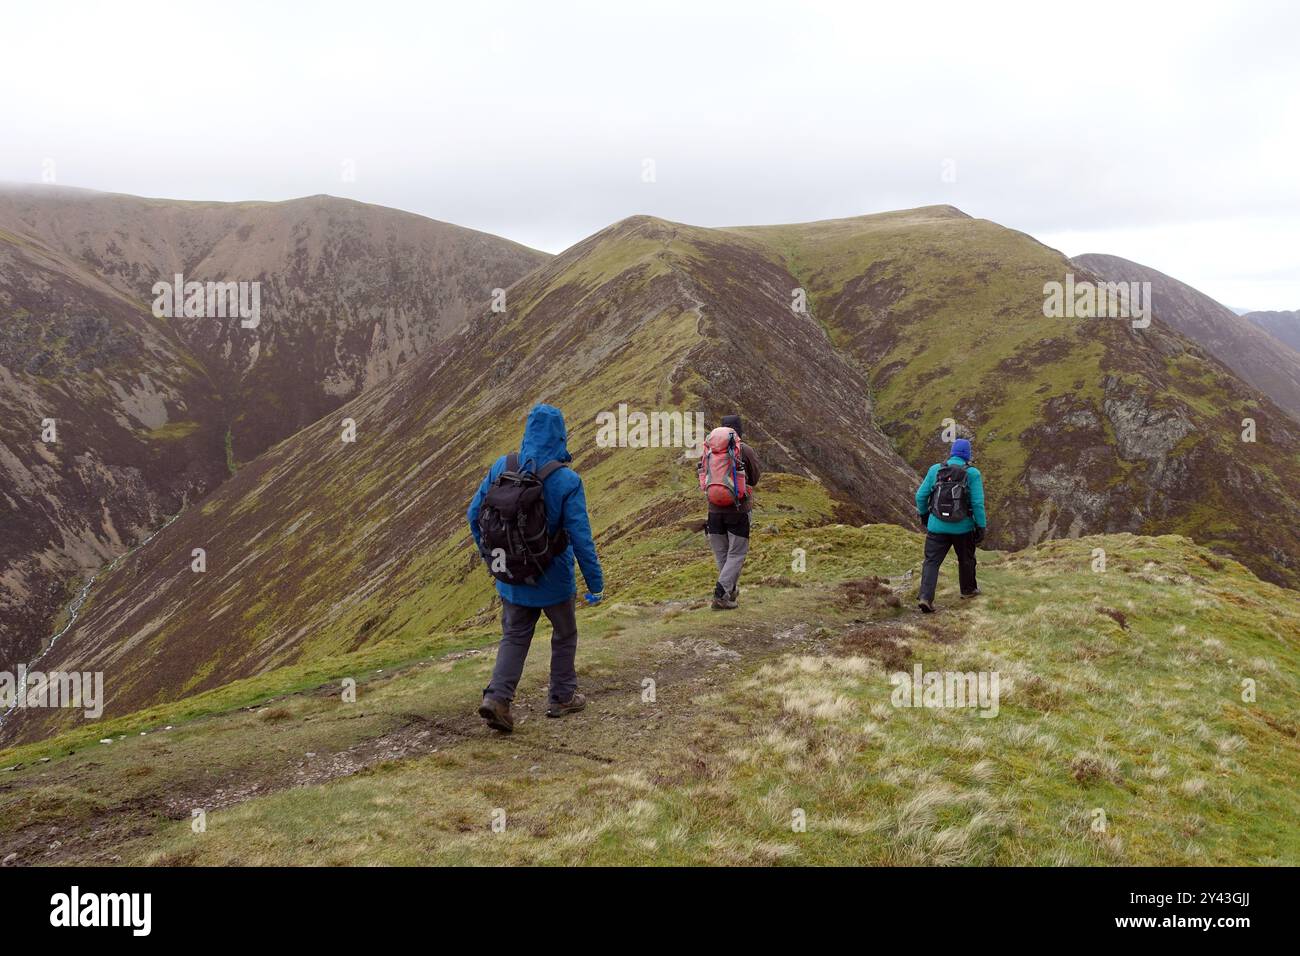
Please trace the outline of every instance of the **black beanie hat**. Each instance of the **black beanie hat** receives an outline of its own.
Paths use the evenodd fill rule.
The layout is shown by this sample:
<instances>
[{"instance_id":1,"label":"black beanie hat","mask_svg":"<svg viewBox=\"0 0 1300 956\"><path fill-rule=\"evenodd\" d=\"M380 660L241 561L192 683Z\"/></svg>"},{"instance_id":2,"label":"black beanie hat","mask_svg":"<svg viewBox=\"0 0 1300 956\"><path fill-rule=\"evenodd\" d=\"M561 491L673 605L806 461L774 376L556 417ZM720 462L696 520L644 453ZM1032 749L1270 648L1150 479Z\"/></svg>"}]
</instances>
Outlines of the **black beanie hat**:
<instances>
[{"instance_id":1,"label":"black beanie hat","mask_svg":"<svg viewBox=\"0 0 1300 956\"><path fill-rule=\"evenodd\" d=\"M734 430L738 437L743 437L743 431L741 417L738 415L727 415L722 417L721 424L724 427L728 427Z\"/></svg>"}]
</instances>

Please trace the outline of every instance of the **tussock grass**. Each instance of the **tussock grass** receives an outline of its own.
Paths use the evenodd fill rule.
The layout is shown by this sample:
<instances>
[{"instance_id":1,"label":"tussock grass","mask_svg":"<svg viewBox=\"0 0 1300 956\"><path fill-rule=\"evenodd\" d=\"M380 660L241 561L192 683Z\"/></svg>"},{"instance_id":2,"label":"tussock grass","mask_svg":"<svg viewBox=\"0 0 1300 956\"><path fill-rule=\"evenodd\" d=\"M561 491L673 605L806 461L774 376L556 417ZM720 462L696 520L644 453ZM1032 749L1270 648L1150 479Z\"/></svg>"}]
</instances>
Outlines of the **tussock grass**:
<instances>
[{"instance_id":1,"label":"tussock grass","mask_svg":"<svg viewBox=\"0 0 1300 956\"><path fill-rule=\"evenodd\" d=\"M407 644L405 665L364 657L371 672L350 712L330 694L282 694L251 710L230 708L256 689L228 690L168 732L96 745L51 741L49 764L25 764L12 779L43 772L72 782L48 792L22 787L0 792L0 821L11 830L49 822L73 827L106 809L104 792L122 798L183 791L204 773L310 772L315 761L423 726L412 715L458 731L350 774L252 795L209 811L207 833L192 834L184 816L131 831L112 848L128 862L203 864L599 864L630 863L966 865L985 864L1092 865L1300 862L1297 725L1300 721L1300 597L1260 582L1232 563L1194 577L1150 570L1190 565L1199 550L1183 539L1122 536L1057 542L981 563L983 599L959 605L951 570L942 578L935 620L838 604L839 584L855 576L896 574L919 552L919 537L897 528L828 526L819 540L833 542L796 586L750 584L739 612L723 616L667 597L709 564L667 535L642 542L645 560L661 563L662 600L623 601L584 616L580 674L601 691L585 715L554 722L526 719L510 739L482 732L468 713L491 665L491 653L441 653ZM860 627L863 612L926 671L993 671L1002 675L999 713L895 706L889 668L867 648L846 652L838 637ZM1098 542L1131 571L1090 572L1090 552ZM544 685L544 646L525 674L524 701ZM804 527L773 533L756 554L761 567L773 542L813 533ZM310 675L265 677L260 689L287 690ZM466 652L491 644L485 629L458 636ZM641 702L641 676L657 677L658 702ZM1258 681L1258 699L1242 700L1243 677ZM734 656L695 653L707 643ZM1122 610L1125 625L1097 608Z\"/></svg>"}]
</instances>

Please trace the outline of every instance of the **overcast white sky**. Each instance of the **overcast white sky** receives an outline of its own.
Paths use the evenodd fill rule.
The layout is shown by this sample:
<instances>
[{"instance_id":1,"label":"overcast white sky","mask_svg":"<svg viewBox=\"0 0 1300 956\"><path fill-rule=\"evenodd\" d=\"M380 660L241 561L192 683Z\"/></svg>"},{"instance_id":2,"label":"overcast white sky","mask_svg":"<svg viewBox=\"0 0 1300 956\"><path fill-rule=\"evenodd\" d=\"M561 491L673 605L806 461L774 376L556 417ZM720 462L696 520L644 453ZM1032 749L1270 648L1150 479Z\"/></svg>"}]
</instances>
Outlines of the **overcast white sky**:
<instances>
[{"instance_id":1,"label":"overcast white sky","mask_svg":"<svg viewBox=\"0 0 1300 956\"><path fill-rule=\"evenodd\" d=\"M1237 307L1300 309L1300 3L942 3L578 2L349 2L73 3L5 3L0 111L0 181L40 181L48 160L60 184L193 200L280 199L323 192L398 207L556 251L624 216L641 212L702 225L804 221L943 202L1029 233L1067 253L1106 252L1142 261ZM655 183L642 181L645 159L655 160ZM950 159L956 182L943 180Z\"/></svg>"}]
</instances>

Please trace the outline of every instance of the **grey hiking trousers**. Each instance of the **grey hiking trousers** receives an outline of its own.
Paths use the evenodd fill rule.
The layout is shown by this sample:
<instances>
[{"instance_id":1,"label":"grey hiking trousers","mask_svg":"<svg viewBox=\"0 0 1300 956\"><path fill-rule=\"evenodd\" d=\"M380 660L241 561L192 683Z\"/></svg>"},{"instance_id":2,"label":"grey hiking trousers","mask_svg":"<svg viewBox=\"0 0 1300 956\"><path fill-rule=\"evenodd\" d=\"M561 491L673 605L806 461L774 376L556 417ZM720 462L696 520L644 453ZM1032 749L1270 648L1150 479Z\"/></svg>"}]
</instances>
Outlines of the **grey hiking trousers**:
<instances>
[{"instance_id":1,"label":"grey hiking trousers","mask_svg":"<svg viewBox=\"0 0 1300 956\"><path fill-rule=\"evenodd\" d=\"M550 700L557 702L569 702L577 688L575 663L578 634L576 621L575 598L571 597L568 601L542 608L518 605L502 599L502 635L491 680L484 690L484 696L508 703L513 701L538 620L544 611L552 626L550 682Z\"/></svg>"},{"instance_id":2,"label":"grey hiking trousers","mask_svg":"<svg viewBox=\"0 0 1300 956\"><path fill-rule=\"evenodd\" d=\"M729 596L735 594L749 548L750 517L748 513L709 513L707 527L707 537L719 571L718 582Z\"/></svg>"}]
</instances>

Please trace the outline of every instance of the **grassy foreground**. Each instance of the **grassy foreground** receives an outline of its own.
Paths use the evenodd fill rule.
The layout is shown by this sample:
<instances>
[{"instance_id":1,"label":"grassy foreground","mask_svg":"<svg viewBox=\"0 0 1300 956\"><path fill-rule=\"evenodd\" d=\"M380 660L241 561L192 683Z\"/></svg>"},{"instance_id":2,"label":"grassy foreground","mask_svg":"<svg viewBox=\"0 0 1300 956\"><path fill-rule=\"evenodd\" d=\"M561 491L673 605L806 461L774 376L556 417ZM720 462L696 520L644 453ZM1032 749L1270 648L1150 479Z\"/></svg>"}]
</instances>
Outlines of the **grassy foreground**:
<instances>
[{"instance_id":1,"label":"grassy foreground","mask_svg":"<svg viewBox=\"0 0 1300 956\"><path fill-rule=\"evenodd\" d=\"M775 498L794 503L759 521L739 612L713 613L700 600L712 578L702 541L688 531L657 533L617 553L610 580L629 580L633 561L647 584L581 614L580 679L592 702L586 713L557 722L543 717L547 657L544 625L520 690L517 733L505 739L484 730L472 711L493 664L492 622L253 678L185 702L0 755L0 852L14 863L274 864L581 863L1097 864L1300 863L1300 740L1300 595L1259 581L1242 567L1179 538L1115 535L1055 542L1012 555L981 552L981 600L957 602L954 569L944 568L937 615L922 617L911 606L921 536L894 526L817 525L813 484L783 477ZM999 709L895 707L890 673L924 670L999 673ZM357 680L356 702L344 701L344 677ZM805 549L806 571L792 567L795 548Z\"/></svg>"}]
</instances>

